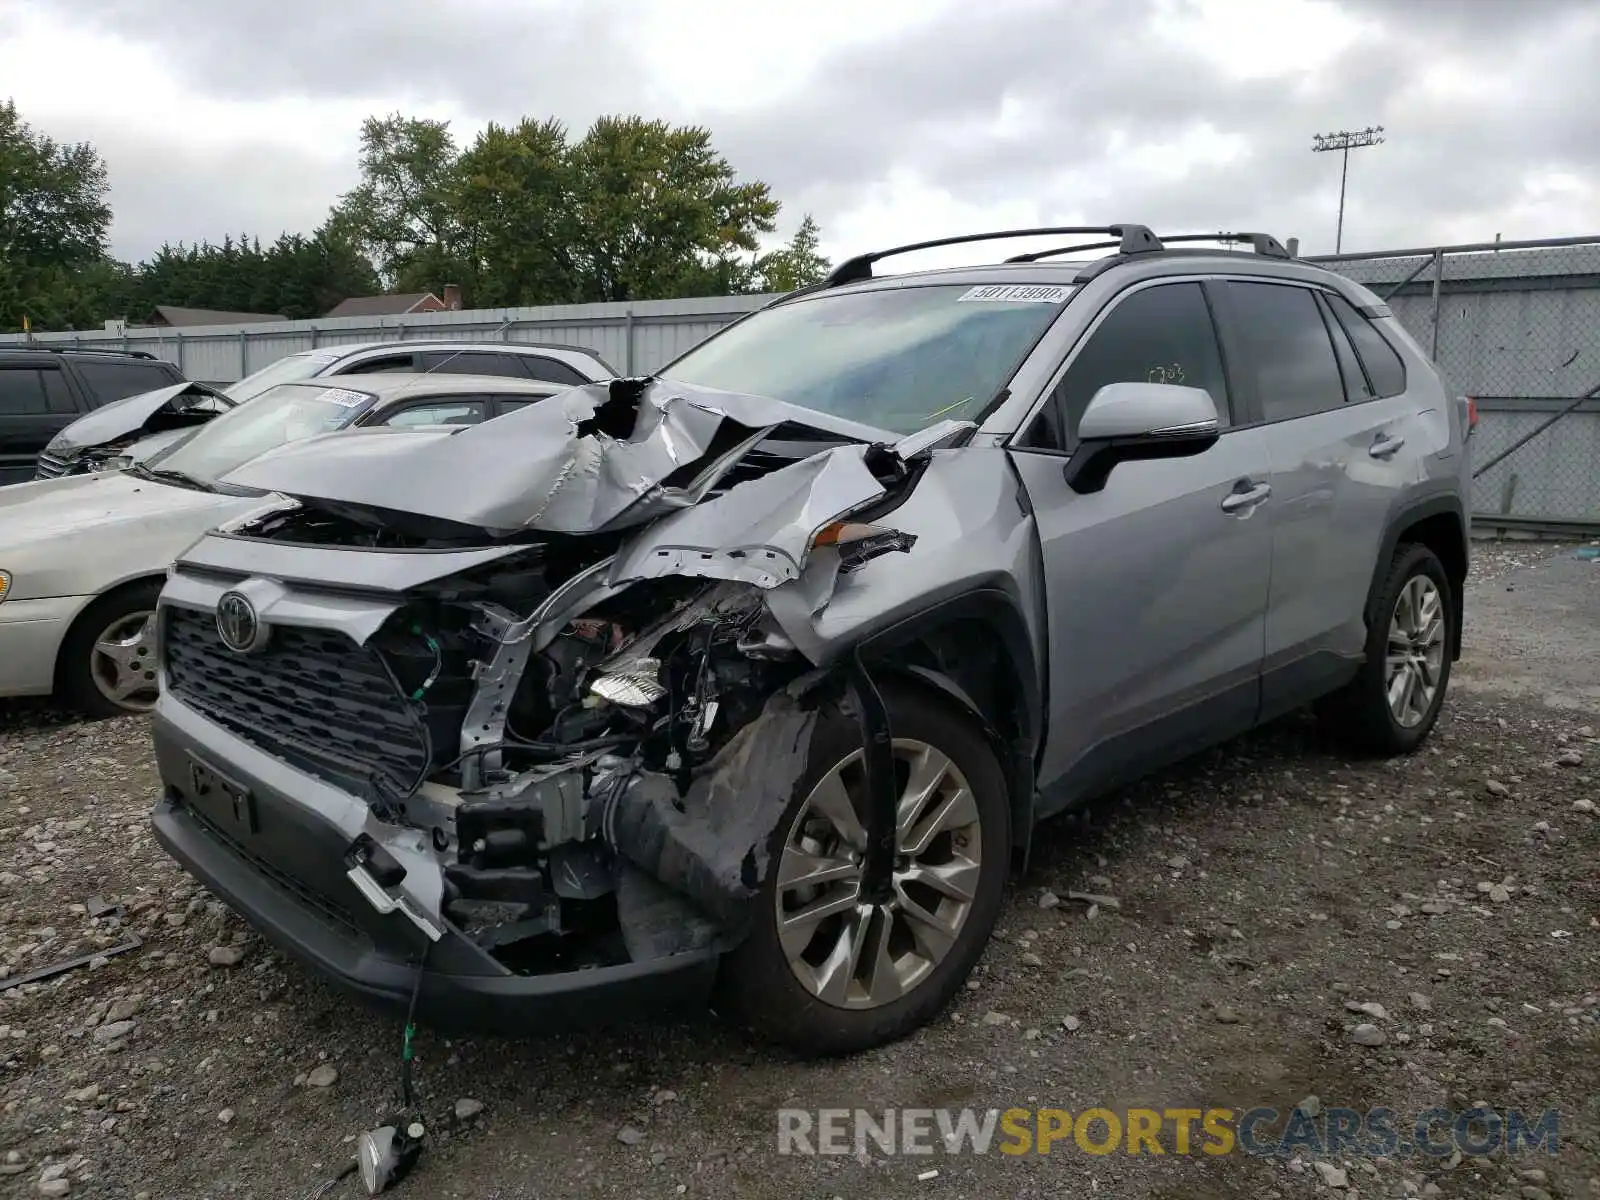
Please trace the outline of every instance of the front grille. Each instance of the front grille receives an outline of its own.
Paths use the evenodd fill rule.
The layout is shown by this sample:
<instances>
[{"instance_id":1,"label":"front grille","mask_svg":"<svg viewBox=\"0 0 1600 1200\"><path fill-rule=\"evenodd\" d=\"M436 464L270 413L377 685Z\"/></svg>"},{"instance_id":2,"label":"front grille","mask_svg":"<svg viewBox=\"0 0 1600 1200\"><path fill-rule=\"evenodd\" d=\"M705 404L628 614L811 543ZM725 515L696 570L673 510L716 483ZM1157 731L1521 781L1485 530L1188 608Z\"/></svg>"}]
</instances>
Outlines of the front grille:
<instances>
[{"instance_id":1,"label":"front grille","mask_svg":"<svg viewBox=\"0 0 1600 1200\"><path fill-rule=\"evenodd\" d=\"M36 472L35 479L47 479L59 477L66 471L69 465L68 460L46 453L40 453L36 460Z\"/></svg>"},{"instance_id":2,"label":"front grille","mask_svg":"<svg viewBox=\"0 0 1600 1200\"><path fill-rule=\"evenodd\" d=\"M420 718L401 693L380 655L337 632L275 625L265 646L247 656L230 651L220 640L212 613L172 605L166 611L162 642L168 688L187 703L264 750L373 804L388 805L403 801L422 780L429 762L428 736Z\"/></svg>"},{"instance_id":3,"label":"front grille","mask_svg":"<svg viewBox=\"0 0 1600 1200\"><path fill-rule=\"evenodd\" d=\"M370 940L350 909L291 875L251 851L195 808L186 806L185 811L208 835L319 917L342 935L366 942Z\"/></svg>"}]
</instances>

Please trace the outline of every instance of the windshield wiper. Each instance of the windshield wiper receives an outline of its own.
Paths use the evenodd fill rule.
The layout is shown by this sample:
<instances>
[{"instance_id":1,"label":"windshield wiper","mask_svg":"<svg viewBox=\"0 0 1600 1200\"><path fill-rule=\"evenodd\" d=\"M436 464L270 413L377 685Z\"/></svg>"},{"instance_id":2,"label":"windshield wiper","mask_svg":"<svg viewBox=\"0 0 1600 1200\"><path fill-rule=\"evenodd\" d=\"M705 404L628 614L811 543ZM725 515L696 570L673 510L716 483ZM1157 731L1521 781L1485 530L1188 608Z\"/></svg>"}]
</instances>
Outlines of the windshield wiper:
<instances>
[{"instance_id":1,"label":"windshield wiper","mask_svg":"<svg viewBox=\"0 0 1600 1200\"><path fill-rule=\"evenodd\" d=\"M152 468L142 463L135 463L127 469L138 477L172 484L206 492L214 492L218 489L212 484L197 477L175 469Z\"/></svg>"}]
</instances>

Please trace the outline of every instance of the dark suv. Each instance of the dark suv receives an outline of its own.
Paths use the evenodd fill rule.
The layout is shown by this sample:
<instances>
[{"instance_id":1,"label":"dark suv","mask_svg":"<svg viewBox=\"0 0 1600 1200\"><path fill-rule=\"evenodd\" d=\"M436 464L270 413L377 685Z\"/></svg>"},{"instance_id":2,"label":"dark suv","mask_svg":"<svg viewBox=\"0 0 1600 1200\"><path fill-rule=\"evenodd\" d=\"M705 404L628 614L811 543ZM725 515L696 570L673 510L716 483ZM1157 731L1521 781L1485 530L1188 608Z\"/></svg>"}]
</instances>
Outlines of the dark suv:
<instances>
[{"instance_id":1,"label":"dark suv","mask_svg":"<svg viewBox=\"0 0 1600 1200\"><path fill-rule=\"evenodd\" d=\"M186 382L176 367L143 351L63 350L32 348L0 348L0 486L33 479L36 458L56 434L86 413L128 396Z\"/></svg>"}]
</instances>

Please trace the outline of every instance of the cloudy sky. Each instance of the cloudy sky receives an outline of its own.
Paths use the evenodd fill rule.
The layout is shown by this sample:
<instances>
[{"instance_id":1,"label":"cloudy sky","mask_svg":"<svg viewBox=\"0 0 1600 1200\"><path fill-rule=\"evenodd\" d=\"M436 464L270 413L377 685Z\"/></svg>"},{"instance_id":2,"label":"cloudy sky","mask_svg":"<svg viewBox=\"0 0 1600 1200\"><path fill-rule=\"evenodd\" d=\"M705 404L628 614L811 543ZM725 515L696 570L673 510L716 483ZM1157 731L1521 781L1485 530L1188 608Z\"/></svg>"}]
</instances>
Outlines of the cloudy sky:
<instances>
[{"instance_id":1,"label":"cloudy sky","mask_svg":"<svg viewBox=\"0 0 1600 1200\"><path fill-rule=\"evenodd\" d=\"M1312 253L1332 250L1340 156L1309 152L1313 133L1383 124L1389 142L1351 155L1346 250L1600 232L1600 6L1589 0L914 0L824 0L762 4L739 0L57 0L0 0L0 95L15 98L25 119L62 140L92 140L110 167L116 254L136 259L166 241L311 230L354 179L357 132L364 115L393 111L447 118L464 141L487 121L554 115L579 132L599 113L635 113L706 125L739 172L768 181L784 204L783 232L813 211L831 255L984 227L1141 221L1165 230L1266 229Z\"/></svg>"}]
</instances>

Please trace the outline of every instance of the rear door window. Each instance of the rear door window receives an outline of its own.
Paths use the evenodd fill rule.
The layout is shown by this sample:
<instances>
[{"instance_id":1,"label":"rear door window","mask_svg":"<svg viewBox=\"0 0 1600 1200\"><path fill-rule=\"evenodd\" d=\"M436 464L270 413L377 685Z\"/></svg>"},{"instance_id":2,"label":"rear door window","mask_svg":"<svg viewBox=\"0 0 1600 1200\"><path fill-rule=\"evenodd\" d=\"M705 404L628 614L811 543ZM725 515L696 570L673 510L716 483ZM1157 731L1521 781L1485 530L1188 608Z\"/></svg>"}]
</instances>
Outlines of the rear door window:
<instances>
[{"instance_id":1,"label":"rear door window","mask_svg":"<svg viewBox=\"0 0 1600 1200\"><path fill-rule=\"evenodd\" d=\"M90 404L96 408L130 396L183 382L182 376L174 369L164 364L147 361L107 361L76 359L73 364L89 393Z\"/></svg>"},{"instance_id":2,"label":"rear door window","mask_svg":"<svg viewBox=\"0 0 1600 1200\"><path fill-rule=\"evenodd\" d=\"M1288 284L1231 281L1222 285L1237 338L1243 354L1242 371L1253 386L1263 420L1271 422L1309 416L1344 407L1345 391L1329 332L1318 309L1313 291L1305 287Z\"/></svg>"}]
</instances>

